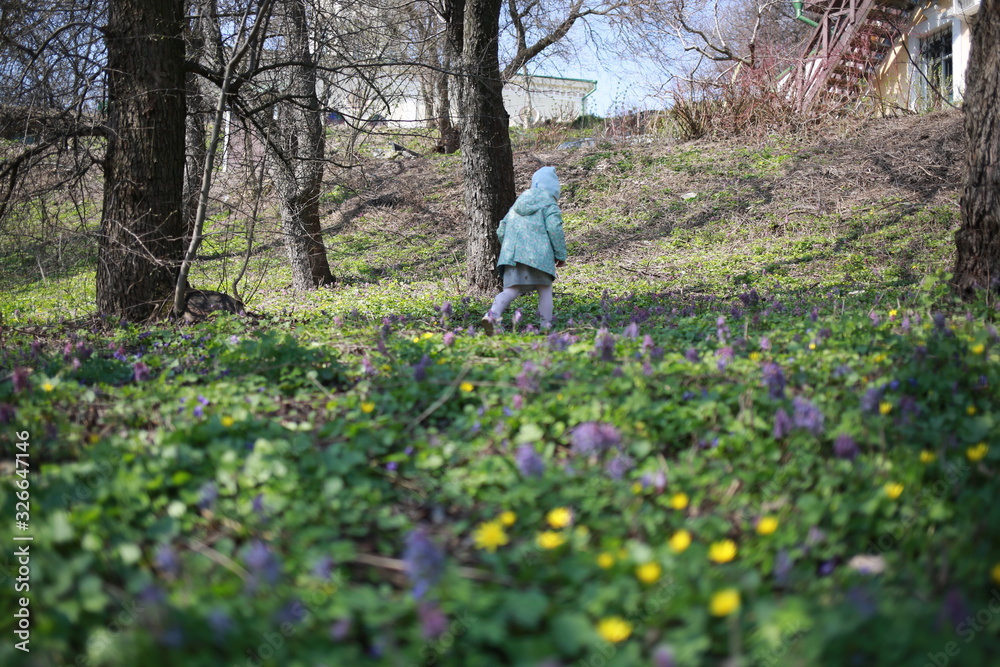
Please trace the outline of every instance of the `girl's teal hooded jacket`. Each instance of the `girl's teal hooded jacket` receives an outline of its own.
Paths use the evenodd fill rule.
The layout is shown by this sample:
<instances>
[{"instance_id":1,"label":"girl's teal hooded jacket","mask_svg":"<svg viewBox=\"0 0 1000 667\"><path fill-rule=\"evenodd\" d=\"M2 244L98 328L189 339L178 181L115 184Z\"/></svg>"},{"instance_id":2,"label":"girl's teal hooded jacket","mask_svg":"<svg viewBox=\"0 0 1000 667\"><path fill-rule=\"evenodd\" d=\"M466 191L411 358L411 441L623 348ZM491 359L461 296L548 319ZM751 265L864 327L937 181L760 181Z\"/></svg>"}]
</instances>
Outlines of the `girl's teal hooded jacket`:
<instances>
[{"instance_id":1,"label":"girl's teal hooded jacket","mask_svg":"<svg viewBox=\"0 0 1000 667\"><path fill-rule=\"evenodd\" d=\"M501 245L498 266L513 266L517 263L525 264L555 277L556 272L555 261L565 261L567 254L561 212L557 203L560 187L553 167L543 167L534 174L531 188L520 195L505 217L501 220L497 232Z\"/></svg>"}]
</instances>

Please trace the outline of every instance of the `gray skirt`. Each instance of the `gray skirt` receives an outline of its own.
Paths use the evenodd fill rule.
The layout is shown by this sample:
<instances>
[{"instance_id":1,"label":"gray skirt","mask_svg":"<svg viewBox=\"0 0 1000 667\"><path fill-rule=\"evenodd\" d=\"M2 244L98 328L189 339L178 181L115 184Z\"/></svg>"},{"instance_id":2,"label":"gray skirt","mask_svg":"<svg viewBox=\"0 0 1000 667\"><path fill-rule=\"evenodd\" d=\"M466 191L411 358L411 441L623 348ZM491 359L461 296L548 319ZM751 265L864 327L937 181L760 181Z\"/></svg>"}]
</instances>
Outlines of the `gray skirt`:
<instances>
[{"instance_id":1,"label":"gray skirt","mask_svg":"<svg viewBox=\"0 0 1000 667\"><path fill-rule=\"evenodd\" d=\"M504 266L503 284L505 288L516 286L524 286L528 285L541 286L552 285L553 281L553 277L547 273L533 267L528 266L524 264L518 263L514 266Z\"/></svg>"}]
</instances>

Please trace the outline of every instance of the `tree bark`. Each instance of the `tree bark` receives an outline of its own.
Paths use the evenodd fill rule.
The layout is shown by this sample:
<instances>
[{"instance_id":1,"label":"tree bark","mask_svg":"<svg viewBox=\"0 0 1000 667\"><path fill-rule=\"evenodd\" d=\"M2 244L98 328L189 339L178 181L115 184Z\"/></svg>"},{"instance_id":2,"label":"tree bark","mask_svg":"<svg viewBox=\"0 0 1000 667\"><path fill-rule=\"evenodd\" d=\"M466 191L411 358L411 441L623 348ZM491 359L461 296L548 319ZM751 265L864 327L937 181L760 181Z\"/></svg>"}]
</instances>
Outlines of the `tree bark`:
<instances>
[{"instance_id":1,"label":"tree bark","mask_svg":"<svg viewBox=\"0 0 1000 667\"><path fill-rule=\"evenodd\" d=\"M498 50L500 0L453 0L449 5L449 40L454 53L460 53L459 107L462 111L461 134L465 200L469 218L467 241L467 277L470 293L484 296L494 294L502 285L495 267L500 245L495 232L500 221L515 200L513 160L509 132L509 117L503 105Z\"/></svg>"},{"instance_id":2,"label":"tree bark","mask_svg":"<svg viewBox=\"0 0 1000 667\"><path fill-rule=\"evenodd\" d=\"M104 170L105 177L97 276L97 308L101 314L133 320L146 319L170 295L183 251L184 224L181 209L185 155L185 104L184 43L182 37L184 0L110 0L107 33L108 136Z\"/></svg>"},{"instance_id":3,"label":"tree bark","mask_svg":"<svg viewBox=\"0 0 1000 667\"><path fill-rule=\"evenodd\" d=\"M287 20L286 36L289 60L300 64L291 67L288 89L292 99L279 103L276 131L281 155L272 155L274 181L281 200L282 226L293 276L293 289L304 291L335 283L322 239L319 200L324 167L325 136L321 112L316 90L317 76L315 56L310 52L308 24L304 0L285 0L278 5L283 11Z\"/></svg>"},{"instance_id":4,"label":"tree bark","mask_svg":"<svg viewBox=\"0 0 1000 667\"><path fill-rule=\"evenodd\" d=\"M955 287L964 298L970 298L983 289L1000 291L1000 47L1000 0L983 0L972 28L972 41L963 107L967 145L964 188L961 198L962 227L956 232L956 259L953 278Z\"/></svg>"}]
</instances>

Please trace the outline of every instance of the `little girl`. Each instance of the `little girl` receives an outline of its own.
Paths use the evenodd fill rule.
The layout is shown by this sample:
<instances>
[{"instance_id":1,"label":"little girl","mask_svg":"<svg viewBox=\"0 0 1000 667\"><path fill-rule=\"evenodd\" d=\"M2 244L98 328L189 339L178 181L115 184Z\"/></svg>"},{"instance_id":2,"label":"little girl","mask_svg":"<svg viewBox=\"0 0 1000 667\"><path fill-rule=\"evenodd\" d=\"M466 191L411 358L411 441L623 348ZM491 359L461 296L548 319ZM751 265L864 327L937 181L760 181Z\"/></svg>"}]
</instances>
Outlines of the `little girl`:
<instances>
[{"instance_id":1,"label":"little girl","mask_svg":"<svg viewBox=\"0 0 1000 667\"><path fill-rule=\"evenodd\" d=\"M496 296L492 306L481 320L487 335L493 335L494 329L498 325L507 306L519 295L537 291L539 300L538 309L542 330L550 329L553 312L552 283L555 278L555 268L565 266L566 249L561 211L557 203L560 192L560 185L554 167L542 167L533 174L531 188L520 195L499 225L497 232L501 245L498 266L503 272L504 290Z\"/></svg>"}]
</instances>

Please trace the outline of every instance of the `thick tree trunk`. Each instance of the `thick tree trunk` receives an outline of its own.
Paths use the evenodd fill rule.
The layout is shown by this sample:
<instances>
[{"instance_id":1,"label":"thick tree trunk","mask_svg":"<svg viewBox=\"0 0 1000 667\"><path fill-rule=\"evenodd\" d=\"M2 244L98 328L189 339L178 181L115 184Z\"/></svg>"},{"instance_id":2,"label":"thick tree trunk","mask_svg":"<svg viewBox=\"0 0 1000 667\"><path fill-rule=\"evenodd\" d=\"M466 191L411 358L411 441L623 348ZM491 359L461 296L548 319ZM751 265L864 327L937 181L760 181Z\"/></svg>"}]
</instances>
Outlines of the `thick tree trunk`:
<instances>
[{"instance_id":1,"label":"thick tree trunk","mask_svg":"<svg viewBox=\"0 0 1000 667\"><path fill-rule=\"evenodd\" d=\"M496 229L501 218L505 215L515 198L513 160L509 134L509 117L503 105L498 53L499 15L502 0L454 0L449 39L453 47L461 44L459 107L462 111L461 134L465 199L469 220L467 243L467 276L470 293L481 295L492 295L500 288L501 282L495 266L499 251ZM461 32L456 25L460 14L463 18Z\"/></svg>"},{"instance_id":2,"label":"thick tree trunk","mask_svg":"<svg viewBox=\"0 0 1000 667\"><path fill-rule=\"evenodd\" d=\"M282 155L273 155L274 179L281 200L282 226L293 276L293 287L297 290L309 290L335 282L322 240L319 201L324 165L325 134L316 90L317 76L314 55L310 53L308 24L303 0L287 0L279 4L287 19L286 39L289 59L304 64L292 67L288 90L293 99L280 103L277 126L278 142Z\"/></svg>"},{"instance_id":3,"label":"thick tree trunk","mask_svg":"<svg viewBox=\"0 0 1000 667\"><path fill-rule=\"evenodd\" d=\"M184 0L110 0L107 33L108 137L104 170L105 181L97 276L97 308L102 314L134 320L145 319L170 295L183 251L184 222L181 213L185 152L185 93L183 25Z\"/></svg>"},{"instance_id":4,"label":"thick tree trunk","mask_svg":"<svg viewBox=\"0 0 1000 667\"><path fill-rule=\"evenodd\" d=\"M964 103L965 127L967 146L964 189L961 199L962 225L956 234L957 251L954 272L955 288L966 298L972 297L977 291L985 289L1000 291L1000 46L1000 0L983 0L975 22L972 26L972 42Z\"/></svg>"}]
</instances>

